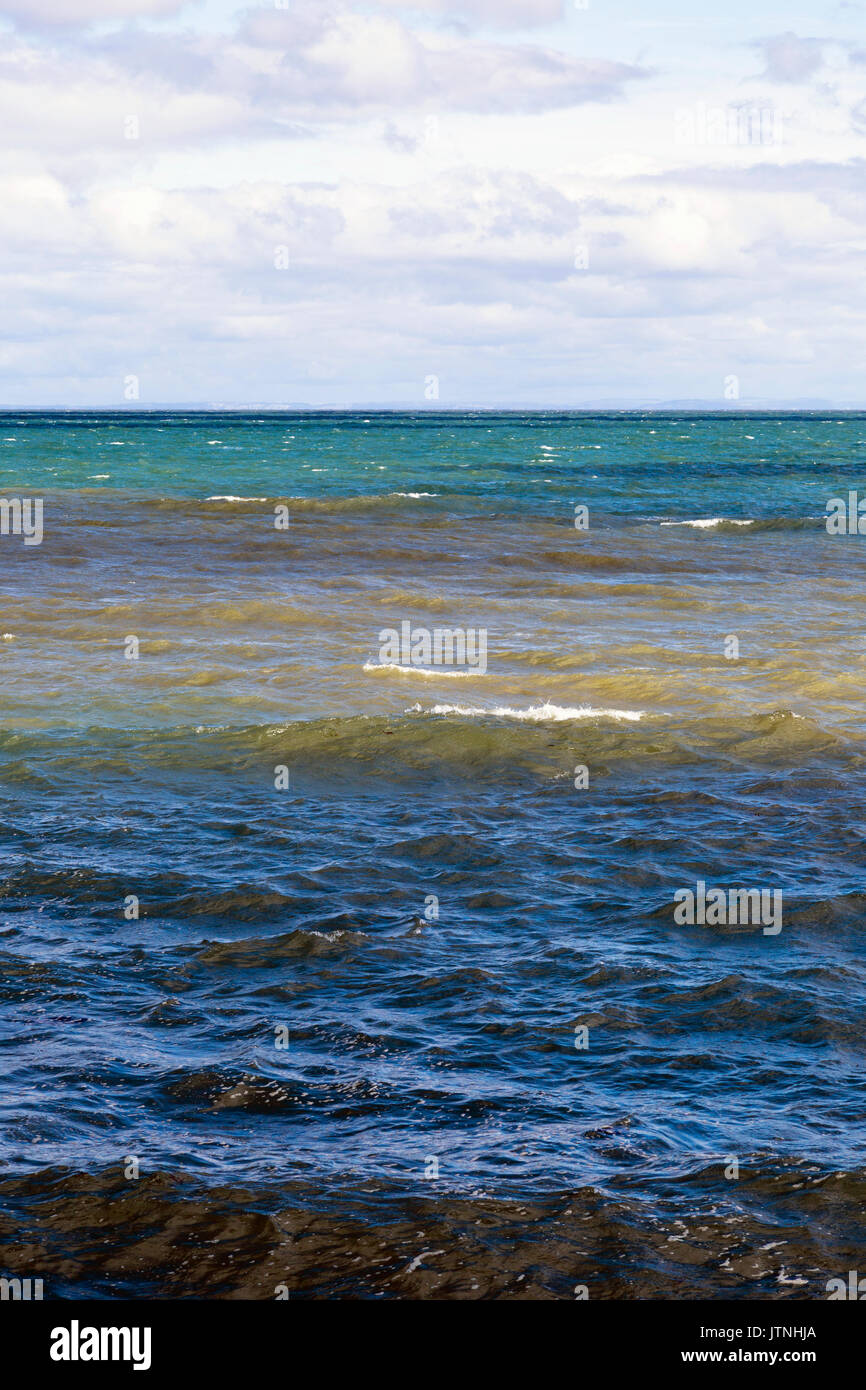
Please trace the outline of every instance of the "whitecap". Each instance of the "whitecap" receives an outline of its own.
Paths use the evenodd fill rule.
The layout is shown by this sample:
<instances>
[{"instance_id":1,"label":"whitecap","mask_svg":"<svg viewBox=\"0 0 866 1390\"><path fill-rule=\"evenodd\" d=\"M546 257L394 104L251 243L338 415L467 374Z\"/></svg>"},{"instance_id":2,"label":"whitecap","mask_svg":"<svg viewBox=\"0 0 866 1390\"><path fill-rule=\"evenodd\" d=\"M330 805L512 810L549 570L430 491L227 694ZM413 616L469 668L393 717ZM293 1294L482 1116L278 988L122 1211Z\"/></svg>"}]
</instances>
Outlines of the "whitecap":
<instances>
[{"instance_id":1,"label":"whitecap","mask_svg":"<svg viewBox=\"0 0 866 1390\"><path fill-rule=\"evenodd\" d=\"M558 722L589 718L609 718L622 720L637 721L643 717L644 711L595 708L590 706L570 707L547 703L523 709L506 706L496 706L488 708L447 704L438 704L427 709L417 704L404 712L437 715L455 714L465 717L494 717L533 722Z\"/></svg>"},{"instance_id":2,"label":"whitecap","mask_svg":"<svg viewBox=\"0 0 866 1390\"><path fill-rule=\"evenodd\" d=\"M485 674L476 669L428 668L420 666L409 666L397 663L390 663L367 661L362 669L366 672L393 672L403 675L412 675L433 678L443 677L448 678L465 678Z\"/></svg>"},{"instance_id":3,"label":"whitecap","mask_svg":"<svg viewBox=\"0 0 866 1390\"><path fill-rule=\"evenodd\" d=\"M754 524L750 518L746 520L718 517L705 519L696 519L680 521L661 521L660 525L665 527L678 526L689 526L703 529L725 524L747 526Z\"/></svg>"}]
</instances>

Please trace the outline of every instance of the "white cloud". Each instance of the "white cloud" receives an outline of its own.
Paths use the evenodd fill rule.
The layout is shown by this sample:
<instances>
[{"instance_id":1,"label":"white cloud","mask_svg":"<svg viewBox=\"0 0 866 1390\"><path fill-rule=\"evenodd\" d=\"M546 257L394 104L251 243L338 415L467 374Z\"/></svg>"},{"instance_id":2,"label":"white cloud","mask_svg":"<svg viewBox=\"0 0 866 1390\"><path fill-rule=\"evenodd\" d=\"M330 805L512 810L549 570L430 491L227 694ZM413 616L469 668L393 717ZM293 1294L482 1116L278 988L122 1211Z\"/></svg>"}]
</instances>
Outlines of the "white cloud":
<instances>
[{"instance_id":1,"label":"white cloud","mask_svg":"<svg viewBox=\"0 0 866 1390\"><path fill-rule=\"evenodd\" d=\"M571 0L413 0L375 0L379 8L397 10L407 13L414 12L466 22L472 22L492 27L515 28L551 25L561 21Z\"/></svg>"},{"instance_id":2,"label":"white cloud","mask_svg":"<svg viewBox=\"0 0 866 1390\"><path fill-rule=\"evenodd\" d=\"M645 75L635 64L605 60L587 60L531 44L511 45L416 32L397 19L345 11L296 14L263 10L248 14L239 36L241 42L267 52L270 60L247 88L258 106L267 106L301 117L327 119L350 111L355 115L398 108L476 111L536 111L620 96L626 83ZM240 82L256 66L248 51L238 47L232 79Z\"/></svg>"},{"instance_id":3,"label":"white cloud","mask_svg":"<svg viewBox=\"0 0 866 1390\"><path fill-rule=\"evenodd\" d=\"M522 35L515 26L557 19L560 5L504 0L493 17L482 0L459 7L478 30L458 32L446 1L412 6L297 1L289 11L260 6L224 32L194 23L194 8L173 28L140 22L108 30L30 30L9 36L0 58L0 291L5 305L1 400L119 402L126 373L141 375L143 400L420 401L428 372L441 376L443 403L710 395L730 371L741 375L744 394L855 395L862 375L863 138L854 124L863 89L850 62L802 93L791 85L819 72L825 40L742 36L724 60L749 66L759 45L768 65L762 76L693 65L673 30L663 65L646 74L611 24L589 49L575 33ZM777 101L785 96L785 143L777 148L676 145L676 110ZM61 7L36 0L29 12L55 16ZM74 11L83 22L99 7L82 2ZM837 54L852 51L842 31L833 38Z\"/></svg>"},{"instance_id":4,"label":"white cloud","mask_svg":"<svg viewBox=\"0 0 866 1390\"><path fill-rule=\"evenodd\" d=\"M308 15L263 10L247 18L239 33L228 38L185 31L172 35L131 28L99 37L45 44L32 35L10 39L0 57L0 116L6 148L32 152L33 159L74 180L103 177L113 168L119 178L160 151L212 148L215 141L280 140L316 132L327 141L329 125L408 115L418 130L429 112L527 113L616 100L643 72L632 65L604 60L585 61L533 45L492 43L416 34L393 18L348 12Z\"/></svg>"},{"instance_id":5,"label":"white cloud","mask_svg":"<svg viewBox=\"0 0 866 1390\"><path fill-rule=\"evenodd\" d=\"M161 17L174 14L188 4L190 0L0 0L0 14L28 27L47 26L65 27L87 25L97 21L143 17Z\"/></svg>"},{"instance_id":6,"label":"white cloud","mask_svg":"<svg viewBox=\"0 0 866 1390\"><path fill-rule=\"evenodd\" d=\"M790 31L784 34L763 39L759 45L766 61L766 76L776 81L789 82L802 82L810 78L822 67L824 60L824 41L817 38L801 37Z\"/></svg>"}]
</instances>

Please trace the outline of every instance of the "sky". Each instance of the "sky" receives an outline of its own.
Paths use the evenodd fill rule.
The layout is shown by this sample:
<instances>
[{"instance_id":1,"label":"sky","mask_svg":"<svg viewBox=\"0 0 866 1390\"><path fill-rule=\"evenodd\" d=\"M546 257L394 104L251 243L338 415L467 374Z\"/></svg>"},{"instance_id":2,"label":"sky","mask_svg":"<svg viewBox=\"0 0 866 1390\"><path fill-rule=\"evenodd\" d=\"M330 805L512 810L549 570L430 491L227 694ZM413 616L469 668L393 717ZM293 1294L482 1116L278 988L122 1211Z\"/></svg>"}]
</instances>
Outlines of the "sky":
<instances>
[{"instance_id":1,"label":"sky","mask_svg":"<svg viewBox=\"0 0 866 1390\"><path fill-rule=\"evenodd\" d=\"M297 405L429 408L626 405L688 401L866 406L866 3L788 5L739 0L698 10L691 0L385 0L281 0L244 8L223 0L0 0L0 406Z\"/></svg>"}]
</instances>

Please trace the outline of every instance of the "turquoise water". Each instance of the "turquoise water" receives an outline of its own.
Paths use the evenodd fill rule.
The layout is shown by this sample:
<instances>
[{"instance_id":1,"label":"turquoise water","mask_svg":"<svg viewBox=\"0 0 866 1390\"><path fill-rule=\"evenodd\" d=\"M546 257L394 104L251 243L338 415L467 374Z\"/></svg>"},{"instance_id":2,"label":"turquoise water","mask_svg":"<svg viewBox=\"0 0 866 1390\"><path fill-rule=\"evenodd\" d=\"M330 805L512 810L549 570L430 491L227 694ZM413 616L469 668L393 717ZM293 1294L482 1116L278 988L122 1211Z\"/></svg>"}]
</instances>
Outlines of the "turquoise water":
<instances>
[{"instance_id":1,"label":"turquoise water","mask_svg":"<svg viewBox=\"0 0 866 1390\"><path fill-rule=\"evenodd\" d=\"M625 412L602 415L542 413L528 415L401 413L278 415L118 413L0 416L4 488L132 491L155 497L194 498L222 495L326 499L393 496L392 490L435 493L431 499L458 513L480 505L508 513L530 508L538 516L558 517L580 483L580 500L598 508L611 525L656 516L688 517L692 511L735 518L818 517L824 514L827 490L853 486L863 477L864 415L648 414Z\"/></svg>"}]
</instances>

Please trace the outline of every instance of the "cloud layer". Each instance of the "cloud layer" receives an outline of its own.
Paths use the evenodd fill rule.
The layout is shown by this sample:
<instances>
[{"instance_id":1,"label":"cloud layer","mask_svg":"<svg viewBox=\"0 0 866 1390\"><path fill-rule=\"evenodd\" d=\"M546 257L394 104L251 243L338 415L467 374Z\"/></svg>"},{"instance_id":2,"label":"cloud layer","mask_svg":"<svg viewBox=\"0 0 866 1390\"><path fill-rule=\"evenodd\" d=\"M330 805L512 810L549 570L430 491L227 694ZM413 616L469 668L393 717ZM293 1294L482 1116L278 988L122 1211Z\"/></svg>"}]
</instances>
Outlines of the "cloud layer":
<instances>
[{"instance_id":1,"label":"cloud layer","mask_svg":"<svg viewBox=\"0 0 866 1390\"><path fill-rule=\"evenodd\" d=\"M4 0L0 6L0 16L7 17L25 27L51 26L64 28L88 25L98 21L142 17L162 17L175 14L188 4L190 0Z\"/></svg>"},{"instance_id":2,"label":"cloud layer","mask_svg":"<svg viewBox=\"0 0 866 1390\"><path fill-rule=\"evenodd\" d=\"M851 398L862 394L862 266L866 121L862 117L862 51L849 35L733 34L722 57L705 50L703 70L677 41L640 51L613 28L562 29L558 3L463 4L458 18L447 4L296 4L246 10L222 30L187 7L174 25L148 23L176 8L159 2L112 6L115 25L89 28L100 4L35 1L29 15L58 27L9 33L0 58L0 116L6 137L0 163L0 285L5 303L0 398L8 403L116 404L128 373L140 377L142 400L422 404L425 377L439 375L442 405L722 396L724 378L738 374L744 396Z\"/></svg>"}]
</instances>

